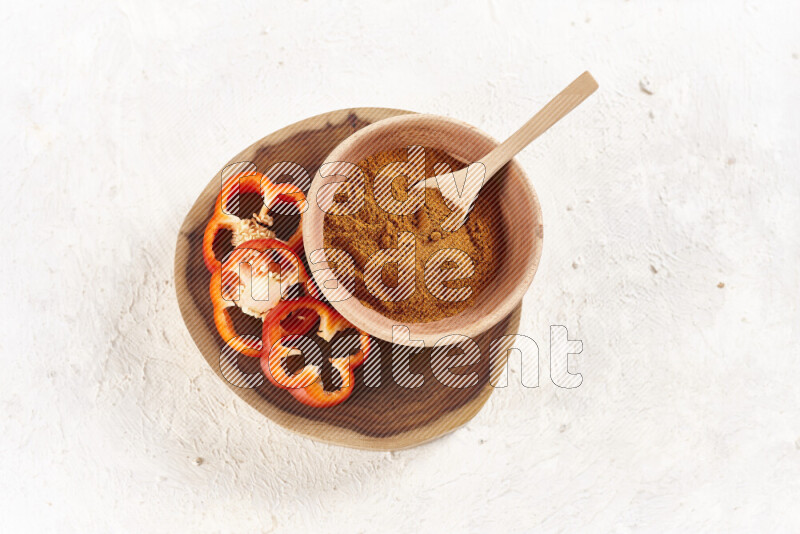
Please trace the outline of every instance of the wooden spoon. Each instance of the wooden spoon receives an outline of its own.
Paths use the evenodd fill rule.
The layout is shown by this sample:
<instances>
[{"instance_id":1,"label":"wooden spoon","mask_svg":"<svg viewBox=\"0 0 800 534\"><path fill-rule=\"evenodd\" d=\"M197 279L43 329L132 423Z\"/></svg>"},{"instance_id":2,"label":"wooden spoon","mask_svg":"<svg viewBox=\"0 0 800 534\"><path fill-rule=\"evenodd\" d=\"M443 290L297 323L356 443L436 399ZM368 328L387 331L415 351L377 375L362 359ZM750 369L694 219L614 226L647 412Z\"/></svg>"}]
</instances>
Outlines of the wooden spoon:
<instances>
[{"instance_id":1,"label":"wooden spoon","mask_svg":"<svg viewBox=\"0 0 800 534\"><path fill-rule=\"evenodd\" d=\"M574 109L598 88L597 82L587 70L577 78L542 108L539 112L507 139L480 160L466 168L447 175L439 175L425 179L425 187L439 188L443 196L463 209L465 216L483 186L518 153L529 144Z\"/></svg>"},{"instance_id":2,"label":"wooden spoon","mask_svg":"<svg viewBox=\"0 0 800 534\"><path fill-rule=\"evenodd\" d=\"M342 284L334 283L335 275L324 246L323 231L326 208L347 175L339 167L389 149L414 145L438 149L462 161L476 161L466 169L416 183L439 188L443 196L454 200L451 210L466 214L486 181L493 176L523 148L578 105L597 89L597 84L588 72L580 76L507 140L499 145L490 137L471 125L445 117L421 114L404 114L378 121L354 133L336 147L320 168L334 166L325 173L318 171L307 194L308 208L302 219L303 244L315 281L335 309L360 330L396 344L413 346L421 340L430 347L453 333L476 338L506 318L518 305L533 280L541 253L541 212L534 190L522 168L512 162L504 175L508 178L497 185L503 200L499 208L503 222L513 220L521 230L509 234L505 255L507 265L513 266L491 285L491 295L456 315L428 323L405 323L407 336L395 336L398 322L365 305ZM358 234L351 239L363 239ZM471 176L478 169L478 176Z\"/></svg>"}]
</instances>

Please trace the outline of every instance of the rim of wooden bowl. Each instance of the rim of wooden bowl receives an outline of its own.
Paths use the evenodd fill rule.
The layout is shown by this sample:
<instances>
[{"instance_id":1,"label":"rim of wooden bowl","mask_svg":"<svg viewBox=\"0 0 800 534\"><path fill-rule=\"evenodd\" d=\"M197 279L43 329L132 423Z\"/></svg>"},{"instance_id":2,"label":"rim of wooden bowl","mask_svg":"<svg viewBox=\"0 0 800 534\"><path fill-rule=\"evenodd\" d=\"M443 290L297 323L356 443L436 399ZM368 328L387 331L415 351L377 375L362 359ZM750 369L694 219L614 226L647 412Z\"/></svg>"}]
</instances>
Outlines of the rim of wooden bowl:
<instances>
[{"instance_id":1,"label":"rim of wooden bowl","mask_svg":"<svg viewBox=\"0 0 800 534\"><path fill-rule=\"evenodd\" d=\"M476 305L456 315L433 322L421 323L403 323L411 335L393 340L392 329L402 323L388 318L364 305L354 296L331 303L339 313L358 328L379 338L399 344L412 345L421 340L428 346L432 346L445 337L456 334L473 338L485 332L513 311L520 303L532 282L538 267L542 249L542 212L534 188L518 161L514 159L509 163L502 187L508 189L511 182L520 188L521 197L515 196L513 203L523 202L524 212L517 206L514 212L515 217L528 217L529 227L519 229L531 235L523 262L514 262L513 269L517 280L502 296L485 288L479 296ZM479 152L473 157L476 162L498 144L495 139L472 125L452 118L428 114L411 114L386 118L367 126L348 137L326 157L325 162L344 162L357 163L361 158L390 147L381 148L354 158L350 154L357 153L370 143L376 141L384 143L411 128L420 128L420 145L452 151L452 144ZM341 177L331 176L323 178L317 170L308 195L308 209L303 218L303 234L306 257L310 257L311 252L324 249L322 228L325 214L316 201L318 190L326 184L341 181ZM323 251L322 260L310 266L316 281L321 288L328 276L323 274L329 268ZM434 136L442 130L456 132L457 140L451 136ZM472 163L456 154L450 154L466 163ZM508 223L508 213L503 210L504 220Z\"/></svg>"}]
</instances>

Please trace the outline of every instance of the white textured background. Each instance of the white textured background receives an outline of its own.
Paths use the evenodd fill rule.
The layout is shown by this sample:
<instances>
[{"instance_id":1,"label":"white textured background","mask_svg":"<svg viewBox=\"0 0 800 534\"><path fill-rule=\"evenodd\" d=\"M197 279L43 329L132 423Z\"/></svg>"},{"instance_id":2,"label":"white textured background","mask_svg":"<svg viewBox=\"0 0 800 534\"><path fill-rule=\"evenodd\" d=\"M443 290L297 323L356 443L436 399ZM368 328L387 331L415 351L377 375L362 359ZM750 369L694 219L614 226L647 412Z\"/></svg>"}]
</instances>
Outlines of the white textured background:
<instances>
[{"instance_id":1,"label":"white textured background","mask_svg":"<svg viewBox=\"0 0 800 534\"><path fill-rule=\"evenodd\" d=\"M0 526L3 531L299 532L432 531L446 527L474 532L800 531L800 471L800 277L800 179L800 8L796 2L517 2L414 2L406 7L237 2L214 7L198 2L15 2L0 13L2 208L0 430ZM467 427L428 445L392 454L347 450L301 439L262 418L218 380L198 353L180 319L172 281L173 250L179 224L204 185L233 154L271 131L316 113L351 106L397 107L458 117L503 138L585 68L591 70L602 87L594 97L520 156L541 197L546 225L543 264L525 301L522 331L540 342L542 387L526 390L514 378ZM548 326L561 323L585 346L576 362L585 382L575 390L559 390L548 379Z\"/></svg>"}]
</instances>

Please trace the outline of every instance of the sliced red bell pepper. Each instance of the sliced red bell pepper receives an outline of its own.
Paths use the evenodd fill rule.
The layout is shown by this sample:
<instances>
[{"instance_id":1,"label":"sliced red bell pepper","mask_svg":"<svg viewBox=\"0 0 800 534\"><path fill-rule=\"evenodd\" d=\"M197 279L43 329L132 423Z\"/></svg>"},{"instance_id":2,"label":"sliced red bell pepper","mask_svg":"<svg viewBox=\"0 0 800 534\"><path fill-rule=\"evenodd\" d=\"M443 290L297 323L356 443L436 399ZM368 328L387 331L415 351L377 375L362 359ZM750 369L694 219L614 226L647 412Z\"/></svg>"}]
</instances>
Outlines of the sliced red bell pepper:
<instances>
[{"instance_id":1,"label":"sliced red bell pepper","mask_svg":"<svg viewBox=\"0 0 800 534\"><path fill-rule=\"evenodd\" d=\"M269 226L271 222L268 212L277 205L282 204L294 205L301 217L307 207L304 193L294 185L287 183L276 184L260 173L243 174L227 177L216 200L213 214L206 226L203 239L203 255L205 263L209 271L214 271L220 264L213 251L213 245L215 238L219 231L225 229L235 232L244 221L238 217L228 212L228 205L235 194L248 193L260 193L263 198L263 205L259 213L255 215L255 219L264 222ZM302 252L302 219L295 232L286 243L288 247L298 253Z\"/></svg>"},{"instance_id":2,"label":"sliced red bell pepper","mask_svg":"<svg viewBox=\"0 0 800 534\"><path fill-rule=\"evenodd\" d=\"M309 296L298 300L282 301L269 312L265 318L262 338L264 342L261 357L261 366L265 375L274 385L287 390L300 402L309 406L321 408L337 405L347 399L353 391L355 384L353 370L365 361L372 349L371 337L359 331L359 350L355 354L333 355L330 359L333 369L338 372L341 383L340 389L333 391L325 390L319 366L307 364L297 373L289 374L283 365L285 360L297 348L290 345L306 334L318 316L320 320L318 334L325 341L330 342L335 333L355 327L328 305ZM308 316L313 318L310 322Z\"/></svg>"},{"instance_id":3,"label":"sliced red bell pepper","mask_svg":"<svg viewBox=\"0 0 800 534\"><path fill-rule=\"evenodd\" d=\"M262 309L246 311L252 315L263 317L283 299L291 286L301 284L303 291L301 295L305 295L308 289L316 289L299 258L285 243L276 239L259 239L245 242L233 250L212 274L210 285L210 293L215 324L220 335L231 348L247 356L256 357L260 356L262 342L252 336L239 335L236 331L228 309L246 299L250 305L256 305ZM269 300L255 301L250 294L243 297L241 290L242 285L239 272L241 264L249 264L251 273L251 286L267 287L274 272L270 270L270 265L277 264L280 268L279 280L280 295L268 295Z\"/></svg>"}]
</instances>

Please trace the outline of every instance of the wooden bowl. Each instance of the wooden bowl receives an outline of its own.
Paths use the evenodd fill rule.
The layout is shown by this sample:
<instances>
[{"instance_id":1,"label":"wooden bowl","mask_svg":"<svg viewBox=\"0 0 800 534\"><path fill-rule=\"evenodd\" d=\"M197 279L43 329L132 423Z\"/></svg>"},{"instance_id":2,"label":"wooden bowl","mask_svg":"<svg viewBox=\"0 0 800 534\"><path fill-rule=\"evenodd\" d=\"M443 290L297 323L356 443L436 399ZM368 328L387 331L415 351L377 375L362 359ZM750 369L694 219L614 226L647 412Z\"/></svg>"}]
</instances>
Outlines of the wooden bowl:
<instances>
[{"instance_id":1,"label":"wooden bowl","mask_svg":"<svg viewBox=\"0 0 800 534\"><path fill-rule=\"evenodd\" d=\"M496 266L497 272L490 284L479 295L475 305L451 317L427 323L406 323L410 331L409 341L422 340L429 347L448 335L460 334L474 339L488 331L516 308L533 280L542 251L542 215L537 197L523 169L516 160L512 160L490 184L483 188L477 202L490 195L499 203L501 220L497 224L499 232L504 233L505 243L504 261ZM424 114L406 114L383 120L362 129L346 139L327 156L326 162L342 162L357 163L368 157L383 151L416 145L443 150L466 165L479 160L499 143L473 126L451 118ZM365 305L357 298L352 296L332 303L345 318L362 330L387 341L392 341L392 329L401 322L386 317ZM303 219L303 236L306 255L324 249L322 228L325 212L315 200L320 189L343 179L339 176L324 177L317 172L308 195L310 205ZM321 287L326 280L317 274L327 270L327 263L321 262L314 266L316 280ZM340 283L338 290L347 293Z\"/></svg>"},{"instance_id":2,"label":"wooden bowl","mask_svg":"<svg viewBox=\"0 0 800 534\"><path fill-rule=\"evenodd\" d=\"M411 360L410 370L423 376L422 387L406 388L392 380L392 344L379 340L380 353L374 363L382 375L381 386L367 387L364 382L366 365L356 370L354 393L344 403L328 409L313 409L299 403L286 391L274 387L263 379L258 359L239 356L232 358L238 372L250 373L252 387L243 387L241 382L232 383L222 371L221 361L229 362L231 356L214 325L209 294L209 275L202 258L202 237L220 187L219 172L206 185L184 220L178 235L175 259L175 286L182 317L201 354L212 369L239 397L266 417L286 428L316 440L362 449L393 450L410 447L434 439L459 427L476 415L493 391L490 371L503 372L507 355L502 351L492 368L487 353L492 340L518 331L520 307L516 307L476 340L481 350L481 359L463 369L463 373L476 373L478 380L473 387L455 389L444 385L434 378L430 363L430 349ZM313 176L328 155L348 137L375 122L410 113L402 110L379 108L354 108L325 113L293 124L264 137L232 158L223 168L235 162L252 161L260 171L279 161L292 161L301 165ZM244 333L260 336L259 322L246 316Z\"/></svg>"}]
</instances>

